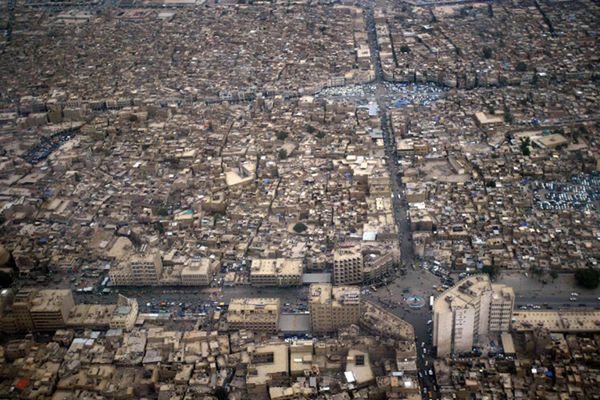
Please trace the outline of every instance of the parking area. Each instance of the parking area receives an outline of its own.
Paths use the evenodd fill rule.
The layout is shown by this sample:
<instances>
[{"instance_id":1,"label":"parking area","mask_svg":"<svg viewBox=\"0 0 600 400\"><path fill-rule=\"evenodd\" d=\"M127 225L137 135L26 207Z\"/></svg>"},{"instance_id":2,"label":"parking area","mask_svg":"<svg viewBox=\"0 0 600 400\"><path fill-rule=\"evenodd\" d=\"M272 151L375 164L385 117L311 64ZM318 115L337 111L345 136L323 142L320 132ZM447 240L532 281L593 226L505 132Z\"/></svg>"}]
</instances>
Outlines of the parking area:
<instances>
[{"instance_id":1,"label":"parking area","mask_svg":"<svg viewBox=\"0 0 600 400\"><path fill-rule=\"evenodd\" d=\"M597 209L597 203L600 198L600 176L594 175L572 176L570 183L546 182L542 182L536 181L531 183L536 207L543 210L552 211L557 211L574 209L585 212Z\"/></svg>"}]
</instances>

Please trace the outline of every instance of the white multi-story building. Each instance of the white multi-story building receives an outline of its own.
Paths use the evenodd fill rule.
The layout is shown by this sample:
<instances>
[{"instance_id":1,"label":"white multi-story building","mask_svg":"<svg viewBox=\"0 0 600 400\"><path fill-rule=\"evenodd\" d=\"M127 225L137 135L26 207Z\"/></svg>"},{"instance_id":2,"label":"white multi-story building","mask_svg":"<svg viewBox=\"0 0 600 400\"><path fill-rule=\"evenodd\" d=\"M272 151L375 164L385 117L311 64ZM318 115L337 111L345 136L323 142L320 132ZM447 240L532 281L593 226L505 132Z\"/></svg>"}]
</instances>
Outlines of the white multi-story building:
<instances>
[{"instance_id":1,"label":"white multi-story building","mask_svg":"<svg viewBox=\"0 0 600 400\"><path fill-rule=\"evenodd\" d=\"M503 285L491 284L488 275L478 275L466 278L444 292L435 301L433 307L433 340L438 356L471 351L472 347L478 343L481 337L486 337L491 333L509 331L514 303L514 291L510 287Z\"/></svg>"}]
</instances>

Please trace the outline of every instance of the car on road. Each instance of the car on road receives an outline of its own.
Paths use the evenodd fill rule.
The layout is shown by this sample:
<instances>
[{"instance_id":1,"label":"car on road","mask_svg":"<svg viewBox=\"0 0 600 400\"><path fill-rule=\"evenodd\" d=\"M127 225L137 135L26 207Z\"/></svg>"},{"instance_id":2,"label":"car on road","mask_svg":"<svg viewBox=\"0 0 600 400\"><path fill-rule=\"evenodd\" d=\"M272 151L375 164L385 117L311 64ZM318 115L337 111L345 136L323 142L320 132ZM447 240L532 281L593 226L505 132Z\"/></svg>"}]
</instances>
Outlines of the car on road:
<instances>
[{"instance_id":1,"label":"car on road","mask_svg":"<svg viewBox=\"0 0 600 400\"><path fill-rule=\"evenodd\" d=\"M579 293L575 292L573 292L569 295L574 297L579 296Z\"/></svg>"},{"instance_id":2,"label":"car on road","mask_svg":"<svg viewBox=\"0 0 600 400\"><path fill-rule=\"evenodd\" d=\"M570 297L569 300L571 301L575 301L578 299L575 297Z\"/></svg>"}]
</instances>

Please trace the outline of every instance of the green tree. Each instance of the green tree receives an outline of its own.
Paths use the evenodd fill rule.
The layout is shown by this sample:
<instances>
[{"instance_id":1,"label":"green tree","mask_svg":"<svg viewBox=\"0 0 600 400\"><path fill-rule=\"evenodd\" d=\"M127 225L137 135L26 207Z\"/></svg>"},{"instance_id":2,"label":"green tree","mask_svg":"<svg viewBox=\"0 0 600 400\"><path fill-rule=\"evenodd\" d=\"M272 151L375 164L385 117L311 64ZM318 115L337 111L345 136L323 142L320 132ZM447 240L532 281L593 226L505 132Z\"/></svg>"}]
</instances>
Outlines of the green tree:
<instances>
[{"instance_id":1,"label":"green tree","mask_svg":"<svg viewBox=\"0 0 600 400\"><path fill-rule=\"evenodd\" d=\"M316 137L319 139L323 139L325 137L325 133L321 131L319 131L318 133L317 131Z\"/></svg>"},{"instance_id":2,"label":"green tree","mask_svg":"<svg viewBox=\"0 0 600 400\"><path fill-rule=\"evenodd\" d=\"M219 386L221 387L217 387L214 392L214 396L219 400L227 400L228 398L228 394L227 389L224 389L226 388Z\"/></svg>"},{"instance_id":3,"label":"green tree","mask_svg":"<svg viewBox=\"0 0 600 400\"><path fill-rule=\"evenodd\" d=\"M287 159L288 155L287 151L284 149L280 149L278 153L278 158L281 160Z\"/></svg>"},{"instance_id":4,"label":"green tree","mask_svg":"<svg viewBox=\"0 0 600 400\"><path fill-rule=\"evenodd\" d=\"M410 50L409 46L405 45L403 45L400 47L400 51L403 53L410 53Z\"/></svg>"},{"instance_id":5,"label":"green tree","mask_svg":"<svg viewBox=\"0 0 600 400\"><path fill-rule=\"evenodd\" d=\"M288 133L284 131L279 131L276 136L278 140L284 141L282 140L284 140L288 137Z\"/></svg>"},{"instance_id":6,"label":"green tree","mask_svg":"<svg viewBox=\"0 0 600 400\"><path fill-rule=\"evenodd\" d=\"M301 233L305 231L306 231L307 227L304 223L299 222L294 225L293 230L297 233Z\"/></svg>"},{"instance_id":7,"label":"green tree","mask_svg":"<svg viewBox=\"0 0 600 400\"><path fill-rule=\"evenodd\" d=\"M316 128L315 128L311 125L306 125L306 127L305 128L308 133L313 134L315 131L316 133Z\"/></svg>"},{"instance_id":8,"label":"green tree","mask_svg":"<svg viewBox=\"0 0 600 400\"><path fill-rule=\"evenodd\" d=\"M543 271L539 266L535 266L535 265L530 267L530 271L532 274L533 275L539 276L543 275Z\"/></svg>"},{"instance_id":9,"label":"green tree","mask_svg":"<svg viewBox=\"0 0 600 400\"><path fill-rule=\"evenodd\" d=\"M165 232L165 231L164 227L160 221L156 221L154 225L155 230L160 234L164 234Z\"/></svg>"},{"instance_id":10,"label":"green tree","mask_svg":"<svg viewBox=\"0 0 600 400\"><path fill-rule=\"evenodd\" d=\"M168 215L168 211L166 207L161 207L157 209L156 214L160 216L166 216Z\"/></svg>"},{"instance_id":11,"label":"green tree","mask_svg":"<svg viewBox=\"0 0 600 400\"><path fill-rule=\"evenodd\" d=\"M557 271L553 270L551 271L550 272L550 276L554 281L558 276L559 275Z\"/></svg>"},{"instance_id":12,"label":"green tree","mask_svg":"<svg viewBox=\"0 0 600 400\"><path fill-rule=\"evenodd\" d=\"M600 283L600 271L590 268L586 268L584 269L580 269L576 271L575 276L576 281L579 286L589 289L594 289L598 287Z\"/></svg>"},{"instance_id":13,"label":"green tree","mask_svg":"<svg viewBox=\"0 0 600 400\"><path fill-rule=\"evenodd\" d=\"M533 86L537 86L539 79L538 75L536 72L533 76L531 83Z\"/></svg>"},{"instance_id":14,"label":"green tree","mask_svg":"<svg viewBox=\"0 0 600 400\"><path fill-rule=\"evenodd\" d=\"M491 48L486 46L487 47L484 47L482 52L485 59L490 59L492 57L493 53L492 49Z\"/></svg>"},{"instance_id":15,"label":"green tree","mask_svg":"<svg viewBox=\"0 0 600 400\"><path fill-rule=\"evenodd\" d=\"M531 152L530 149L531 142L529 137L525 137L520 139L520 148L522 152L523 155L528 156L529 156Z\"/></svg>"},{"instance_id":16,"label":"green tree","mask_svg":"<svg viewBox=\"0 0 600 400\"><path fill-rule=\"evenodd\" d=\"M527 64L523 62L519 62L516 66L516 71L521 72L525 72L527 69Z\"/></svg>"},{"instance_id":17,"label":"green tree","mask_svg":"<svg viewBox=\"0 0 600 400\"><path fill-rule=\"evenodd\" d=\"M490 180L486 182L485 186L489 188L495 188L496 186L496 181L494 180Z\"/></svg>"},{"instance_id":18,"label":"green tree","mask_svg":"<svg viewBox=\"0 0 600 400\"><path fill-rule=\"evenodd\" d=\"M498 275L500 271L500 268L494 263L493 263L489 266L484 266L482 269L482 273L488 274L491 280L494 280Z\"/></svg>"},{"instance_id":19,"label":"green tree","mask_svg":"<svg viewBox=\"0 0 600 400\"><path fill-rule=\"evenodd\" d=\"M510 109L506 106L504 108L504 121L507 123L511 124L514 122L514 118L512 114Z\"/></svg>"}]
</instances>

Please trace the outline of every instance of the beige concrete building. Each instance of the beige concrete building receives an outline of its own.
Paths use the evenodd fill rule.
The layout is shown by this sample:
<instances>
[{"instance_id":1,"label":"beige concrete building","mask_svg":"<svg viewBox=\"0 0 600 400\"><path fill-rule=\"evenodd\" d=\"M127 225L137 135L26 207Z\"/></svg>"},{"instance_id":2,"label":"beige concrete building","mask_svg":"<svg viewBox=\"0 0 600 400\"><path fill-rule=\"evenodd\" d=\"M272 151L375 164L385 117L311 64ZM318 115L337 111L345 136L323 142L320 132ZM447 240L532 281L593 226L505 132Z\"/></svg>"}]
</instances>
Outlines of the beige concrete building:
<instances>
[{"instance_id":1,"label":"beige concrete building","mask_svg":"<svg viewBox=\"0 0 600 400\"><path fill-rule=\"evenodd\" d=\"M78 304L71 309L66 324L67 328L78 329L104 330L109 329L111 317L117 307L113 304L106 305L104 304Z\"/></svg>"},{"instance_id":2,"label":"beige concrete building","mask_svg":"<svg viewBox=\"0 0 600 400\"><path fill-rule=\"evenodd\" d=\"M227 319L230 330L235 330L246 329L254 331L277 332L279 327L280 300L276 298L237 298L231 300L228 310Z\"/></svg>"},{"instance_id":3,"label":"beige concrete building","mask_svg":"<svg viewBox=\"0 0 600 400\"><path fill-rule=\"evenodd\" d=\"M33 331L34 327L30 312L31 302L37 291L37 290L30 288L22 288L16 293L12 307L12 315L14 318L14 327L16 331Z\"/></svg>"},{"instance_id":4,"label":"beige concrete building","mask_svg":"<svg viewBox=\"0 0 600 400\"><path fill-rule=\"evenodd\" d=\"M358 284L362 282L363 278L363 258L359 244L354 246L342 248L338 248L333 251L333 272L334 284L339 285Z\"/></svg>"},{"instance_id":5,"label":"beige concrete building","mask_svg":"<svg viewBox=\"0 0 600 400\"><path fill-rule=\"evenodd\" d=\"M155 285L159 284L163 268L162 258L158 252L150 252L143 254L135 254L127 262L122 262L112 268L109 272L110 280L113 286L138 286Z\"/></svg>"},{"instance_id":6,"label":"beige concrete building","mask_svg":"<svg viewBox=\"0 0 600 400\"><path fill-rule=\"evenodd\" d=\"M311 315L312 332L317 333L322 333L333 332L342 327L352 324L358 324L360 317L360 288L352 286L340 286L334 287L330 284L311 284L309 291L309 304Z\"/></svg>"},{"instance_id":7,"label":"beige concrete building","mask_svg":"<svg viewBox=\"0 0 600 400\"><path fill-rule=\"evenodd\" d=\"M75 305L71 290L66 289L62 290L57 290L50 289L46 290L39 290L30 303L30 314L33 325L35 331L51 331L65 327L70 311Z\"/></svg>"},{"instance_id":8,"label":"beige concrete building","mask_svg":"<svg viewBox=\"0 0 600 400\"><path fill-rule=\"evenodd\" d=\"M58 290L50 289L44 290L25 288L18 292L12 304L0 320L0 331L7 333L28 332L46 332L64 328L83 329L100 329L119 328L130 331L134 326L138 315L138 304L136 300L120 295L116 304L83 304L75 305L71 290Z\"/></svg>"},{"instance_id":9,"label":"beige concrete building","mask_svg":"<svg viewBox=\"0 0 600 400\"><path fill-rule=\"evenodd\" d=\"M109 325L111 329L122 329L128 331L134 328L137 318L139 309L137 300L128 298L122 295L119 295L116 307L111 317Z\"/></svg>"},{"instance_id":10,"label":"beige concrete building","mask_svg":"<svg viewBox=\"0 0 600 400\"><path fill-rule=\"evenodd\" d=\"M363 257L364 262L362 276L363 282L369 282L375 280L380 279L392 269L396 260L392 251L386 252L370 252Z\"/></svg>"},{"instance_id":11,"label":"beige concrete building","mask_svg":"<svg viewBox=\"0 0 600 400\"><path fill-rule=\"evenodd\" d=\"M296 340L290 344L290 373L293 378L300 376L304 376L305 371L311 371L314 365L313 361L314 345L313 340Z\"/></svg>"},{"instance_id":12,"label":"beige concrete building","mask_svg":"<svg viewBox=\"0 0 600 400\"><path fill-rule=\"evenodd\" d=\"M215 269L209 258L205 258L198 260L193 260L189 265L184 267L181 272L181 284L188 286L208 286L212 280L215 272Z\"/></svg>"},{"instance_id":13,"label":"beige concrete building","mask_svg":"<svg viewBox=\"0 0 600 400\"><path fill-rule=\"evenodd\" d=\"M289 352L287 344L279 343L274 344L266 344L257 347L251 355L251 362L248 366L247 370L246 383L249 396L254 399L269 399L268 387L280 384L288 385L289 373Z\"/></svg>"},{"instance_id":14,"label":"beige concrete building","mask_svg":"<svg viewBox=\"0 0 600 400\"><path fill-rule=\"evenodd\" d=\"M490 304L489 325L489 331L493 333L498 332L506 332L510 329L514 306L515 296L513 289L505 285L497 284L492 284L492 296Z\"/></svg>"},{"instance_id":15,"label":"beige concrete building","mask_svg":"<svg viewBox=\"0 0 600 400\"><path fill-rule=\"evenodd\" d=\"M252 285L259 286L296 286L301 284L303 271L303 261L300 259L275 258L277 259L253 259L250 274L250 281Z\"/></svg>"},{"instance_id":16,"label":"beige concrete building","mask_svg":"<svg viewBox=\"0 0 600 400\"><path fill-rule=\"evenodd\" d=\"M159 282L163 266L160 254L157 252L152 253L140 254L134 255L130 260L130 265L134 282L140 282L135 284L146 285L144 284L151 285L156 284Z\"/></svg>"},{"instance_id":17,"label":"beige concrete building","mask_svg":"<svg viewBox=\"0 0 600 400\"><path fill-rule=\"evenodd\" d=\"M435 301L433 307L433 342L439 356L470 351L478 342L480 337L484 337L493 332L503 332L509 330L515 296L512 288L502 285L492 285L487 275L479 275L466 278L444 292Z\"/></svg>"},{"instance_id":18,"label":"beige concrete building","mask_svg":"<svg viewBox=\"0 0 600 400\"><path fill-rule=\"evenodd\" d=\"M368 352L355 349L350 349L346 358L346 367L344 375L348 384L352 387L362 387L373 383L375 379L375 376L371 367Z\"/></svg>"},{"instance_id":19,"label":"beige concrete building","mask_svg":"<svg viewBox=\"0 0 600 400\"><path fill-rule=\"evenodd\" d=\"M499 126L504 123L504 119L502 114L492 114L481 112L477 112L474 114L474 118L477 125L483 128L490 128Z\"/></svg>"},{"instance_id":20,"label":"beige concrete building","mask_svg":"<svg viewBox=\"0 0 600 400\"><path fill-rule=\"evenodd\" d=\"M518 332L524 332L533 331L541 328L546 329L550 332L579 333L596 333L600 332L600 309L579 309L563 310L538 310L514 311L513 316L514 320L511 325L512 330Z\"/></svg>"}]
</instances>

